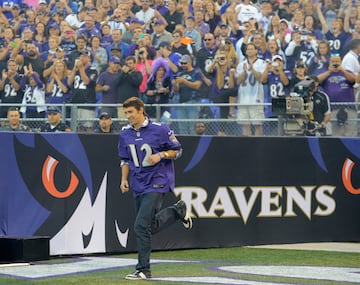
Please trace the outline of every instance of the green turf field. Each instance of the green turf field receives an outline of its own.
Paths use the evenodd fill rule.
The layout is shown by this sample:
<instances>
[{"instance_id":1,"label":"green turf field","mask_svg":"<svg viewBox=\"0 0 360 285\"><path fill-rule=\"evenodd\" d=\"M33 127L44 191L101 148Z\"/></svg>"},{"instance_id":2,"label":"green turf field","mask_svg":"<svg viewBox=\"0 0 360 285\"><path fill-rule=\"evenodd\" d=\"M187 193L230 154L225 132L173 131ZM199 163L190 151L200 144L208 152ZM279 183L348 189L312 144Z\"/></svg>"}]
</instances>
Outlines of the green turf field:
<instances>
[{"instance_id":1,"label":"green turf field","mask_svg":"<svg viewBox=\"0 0 360 285\"><path fill-rule=\"evenodd\" d=\"M193 250L184 250L161 252L155 252L151 255L153 259L172 259L188 261L191 262L171 263L158 263L152 265L152 273L154 278L163 277L179 277L190 278L191 276L226 277L230 280L261 281L256 284L269 284L273 282L289 284L322 284L326 285L341 284L360 284L360 253L350 253L318 251L264 249L237 247L237 248ZM218 269L221 266L243 266L245 265L299 266L315 266L319 267L319 276L321 271L321 267L348 267L355 268L355 279L358 274L358 281L350 282L333 281L285 277L277 276L265 276L261 271L256 274L246 274L222 271ZM13 284L18 285L28 284L41 285L55 285L85 284L90 285L95 284L104 285L127 284L144 284L144 282L151 284L187 284L187 282L163 281L155 280L151 281L129 281L124 279L125 275L134 271L133 267L124 267L126 268L107 269L94 272L33 280L28 280L12 277L5 277L0 274L0 284L9 285ZM73 259L69 258L54 258L49 261L40 262L41 266L49 263L54 264L60 268L63 264ZM136 254L125 254L121 255L100 256L108 258L136 258ZM33 270L41 270L41 267L35 265Z\"/></svg>"}]
</instances>

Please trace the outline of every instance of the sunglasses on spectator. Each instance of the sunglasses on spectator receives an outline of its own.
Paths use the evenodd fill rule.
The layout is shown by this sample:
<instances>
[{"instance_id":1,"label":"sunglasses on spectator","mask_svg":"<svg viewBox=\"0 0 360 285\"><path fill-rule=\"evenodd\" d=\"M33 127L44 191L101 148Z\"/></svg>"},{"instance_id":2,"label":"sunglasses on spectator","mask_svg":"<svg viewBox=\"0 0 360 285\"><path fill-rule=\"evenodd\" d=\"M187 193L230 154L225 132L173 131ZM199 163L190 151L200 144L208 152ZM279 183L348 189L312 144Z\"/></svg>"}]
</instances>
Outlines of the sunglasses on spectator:
<instances>
[{"instance_id":1,"label":"sunglasses on spectator","mask_svg":"<svg viewBox=\"0 0 360 285\"><path fill-rule=\"evenodd\" d=\"M180 62L181 65L183 65L187 64L187 62Z\"/></svg>"},{"instance_id":2,"label":"sunglasses on spectator","mask_svg":"<svg viewBox=\"0 0 360 285\"><path fill-rule=\"evenodd\" d=\"M181 36L179 35L174 35L171 37L178 38Z\"/></svg>"},{"instance_id":3,"label":"sunglasses on spectator","mask_svg":"<svg viewBox=\"0 0 360 285\"><path fill-rule=\"evenodd\" d=\"M208 38L204 38L204 41L212 41L214 39Z\"/></svg>"},{"instance_id":4,"label":"sunglasses on spectator","mask_svg":"<svg viewBox=\"0 0 360 285\"><path fill-rule=\"evenodd\" d=\"M215 59L222 61L224 61L226 59L223 55L222 57L218 57Z\"/></svg>"}]
</instances>

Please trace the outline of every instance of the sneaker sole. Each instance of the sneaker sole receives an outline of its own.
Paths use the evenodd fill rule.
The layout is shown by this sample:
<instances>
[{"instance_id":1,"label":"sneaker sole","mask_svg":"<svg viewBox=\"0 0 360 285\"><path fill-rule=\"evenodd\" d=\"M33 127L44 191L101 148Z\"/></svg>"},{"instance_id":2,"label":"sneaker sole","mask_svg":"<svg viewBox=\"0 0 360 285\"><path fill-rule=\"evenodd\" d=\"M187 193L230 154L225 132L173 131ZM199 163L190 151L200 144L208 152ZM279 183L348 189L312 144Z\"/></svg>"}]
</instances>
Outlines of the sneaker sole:
<instances>
[{"instance_id":1,"label":"sneaker sole","mask_svg":"<svg viewBox=\"0 0 360 285\"><path fill-rule=\"evenodd\" d=\"M191 229L192 227L192 219L189 213L188 214L188 211L183 219L183 226L187 229Z\"/></svg>"}]
</instances>

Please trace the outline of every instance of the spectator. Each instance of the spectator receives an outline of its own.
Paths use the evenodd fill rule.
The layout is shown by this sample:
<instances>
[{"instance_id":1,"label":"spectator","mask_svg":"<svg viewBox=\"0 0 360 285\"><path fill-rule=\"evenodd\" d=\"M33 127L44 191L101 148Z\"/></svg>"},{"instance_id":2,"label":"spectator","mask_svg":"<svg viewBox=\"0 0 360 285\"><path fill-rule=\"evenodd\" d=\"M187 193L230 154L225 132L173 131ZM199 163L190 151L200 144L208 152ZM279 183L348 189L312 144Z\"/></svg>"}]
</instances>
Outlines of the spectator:
<instances>
[{"instance_id":1,"label":"spectator","mask_svg":"<svg viewBox=\"0 0 360 285\"><path fill-rule=\"evenodd\" d=\"M72 87L72 96L71 103L80 104L92 104L96 103L96 97L95 86L98 75L96 69L91 68L91 55L90 51L81 51L79 58L75 63L73 68L68 78L68 85ZM77 118L80 120L79 129L81 131L89 132L92 129L93 123L91 119L95 118L95 111L93 106L78 106Z\"/></svg>"},{"instance_id":2,"label":"spectator","mask_svg":"<svg viewBox=\"0 0 360 285\"><path fill-rule=\"evenodd\" d=\"M154 9L156 10L163 16L167 13L169 9L168 8L166 4L165 6L165 1L163 0L155 0L154 2L155 6L154 4Z\"/></svg>"},{"instance_id":3,"label":"spectator","mask_svg":"<svg viewBox=\"0 0 360 285\"><path fill-rule=\"evenodd\" d=\"M75 32L71 29L64 31L64 33L62 34L60 46L64 49L65 53L64 55L66 60L68 61L70 57L71 52L72 52L77 49L77 45L75 39ZM86 39L85 40L86 42Z\"/></svg>"},{"instance_id":4,"label":"spectator","mask_svg":"<svg viewBox=\"0 0 360 285\"><path fill-rule=\"evenodd\" d=\"M115 133L115 131L113 127L113 124L112 119L110 114L106 112L102 112L99 117L98 125L94 128L94 133L102 134Z\"/></svg>"},{"instance_id":5,"label":"spectator","mask_svg":"<svg viewBox=\"0 0 360 285\"><path fill-rule=\"evenodd\" d=\"M245 0L240 3L241 4L236 5L235 9L236 11L238 22L239 20L242 24L243 23L249 20L250 18L259 19L260 16L259 11L251 2L250 0Z\"/></svg>"},{"instance_id":6,"label":"spectator","mask_svg":"<svg viewBox=\"0 0 360 285\"><path fill-rule=\"evenodd\" d=\"M147 81L147 86L146 90L147 102L149 104L168 104L170 95L172 90L172 84L171 79L169 74L169 70L170 70L168 61L161 57L155 59L152 65L151 73ZM146 111L150 118L156 118L156 109L153 107L151 107ZM169 107L161 107L160 113L163 114L164 111L169 111Z\"/></svg>"},{"instance_id":7,"label":"spectator","mask_svg":"<svg viewBox=\"0 0 360 285\"><path fill-rule=\"evenodd\" d=\"M165 30L165 24L163 20L159 19L160 20L155 20L153 28L154 28L154 32L151 34L151 38L152 46L156 48L158 48L159 44L164 41L171 42L172 38L172 34Z\"/></svg>"},{"instance_id":8,"label":"spectator","mask_svg":"<svg viewBox=\"0 0 360 285\"><path fill-rule=\"evenodd\" d=\"M71 128L65 124L61 122L61 113L59 109L55 106L50 106L52 107L48 107L47 111L48 117L48 122L47 122L40 127L40 132L71 132Z\"/></svg>"},{"instance_id":9,"label":"spectator","mask_svg":"<svg viewBox=\"0 0 360 285\"><path fill-rule=\"evenodd\" d=\"M331 23L331 29L329 29L329 27L327 23L321 10L321 5L322 4L318 3L317 10L319 17L320 22L322 26L323 32L324 34L325 32L325 37L329 42L332 55L333 54L337 54L343 57L346 51L346 48L350 41L352 37L350 33L344 31L343 29L343 25L342 20L338 18L333 20Z\"/></svg>"},{"instance_id":10,"label":"spectator","mask_svg":"<svg viewBox=\"0 0 360 285\"><path fill-rule=\"evenodd\" d=\"M117 87L120 92L117 92L118 96L117 99L117 103L122 104L128 99L132 97L139 97L139 88L142 82L143 78L141 72L136 70L136 58L132 56L129 56L125 59L126 63L121 69L118 76L118 85ZM122 107L118 107L118 118L124 119L125 115Z\"/></svg>"},{"instance_id":11,"label":"spectator","mask_svg":"<svg viewBox=\"0 0 360 285\"><path fill-rule=\"evenodd\" d=\"M62 61L65 63L66 71L69 64L68 62L65 58L65 50L61 47L57 47L56 51L55 52L55 58L51 61L49 61L45 62L45 68L43 74L43 78L45 78L47 80L49 76L53 70L53 63L56 61Z\"/></svg>"},{"instance_id":12,"label":"spectator","mask_svg":"<svg viewBox=\"0 0 360 285\"><path fill-rule=\"evenodd\" d=\"M65 62L62 60L59 59L55 60L50 68L51 72L47 82L46 89L46 104L59 104L70 103L71 99L70 86L68 85L68 81L67 68Z\"/></svg>"},{"instance_id":13,"label":"spectator","mask_svg":"<svg viewBox=\"0 0 360 285\"><path fill-rule=\"evenodd\" d=\"M294 70L293 75L290 80L289 85L290 92L293 92L294 86L299 82L305 79L308 74L307 72L307 68L303 61L299 61L297 62L296 62Z\"/></svg>"},{"instance_id":14,"label":"spectator","mask_svg":"<svg viewBox=\"0 0 360 285\"><path fill-rule=\"evenodd\" d=\"M122 38L124 42L125 42L128 44L136 43L139 38L143 38L144 36L144 31L142 27L142 26L144 23L138 19L136 18L132 18L130 21L130 25L129 27L124 33Z\"/></svg>"},{"instance_id":15,"label":"spectator","mask_svg":"<svg viewBox=\"0 0 360 285\"><path fill-rule=\"evenodd\" d=\"M199 103L200 93L199 95L199 90L202 84L201 74L199 70L194 68L192 64L192 58L188 55L183 55L180 60L180 62L182 69L179 73L174 81L174 90L179 92L179 103L184 104L188 104ZM199 107L195 106L182 107L177 109L177 115L179 119L197 119L199 115ZM193 134L194 132L192 124L189 122L179 122L179 134Z\"/></svg>"},{"instance_id":16,"label":"spectator","mask_svg":"<svg viewBox=\"0 0 360 285\"><path fill-rule=\"evenodd\" d=\"M136 50L135 51L135 56L137 61L136 64L136 71L137 71L141 72L142 76L142 81L139 88L140 97L145 103L147 99L146 94L146 86L149 76L151 72L152 60L151 60L149 55L148 50L146 47L142 47Z\"/></svg>"},{"instance_id":17,"label":"spectator","mask_svg":"<svg viewBox=\"0 0 360 285\"><path fill-rule=\"evenodd\" d=\"M283 57L280 55L274 55L271 60L267 64L266 68L262 76L261 80L263 84L267 84L268 88L264 88L265 93L264 96L264 103L271 103L273 98L277 97L290 96L289 83L289 79L287 79L291 77L291 72L286 70L285 69ZM270 117L274 117L271 110L271 106L265 106L265 117L269 118Z\"/></svg>"},{"instance_id":18,"label":"spectator","mask_svg":"<svg viewBox=\"0 0 360 285\"><path fill-rule=\"evenodd\" d=\"M148 32L152 30L150 25L154 18L158 19L162 19L166 24L166 22L159 12L160 11L154 10L156 9L151 8L152 0L141 0L141 10L136 13L135 16L136 17L145 23L145 27L147 32Z\"/></svg>"},{"instance_id":19,"label":"spectator","mask_svg":"<svg viewBox=\"0 0 360 285\"><path fill-rule=\"evenodd\" d=\"M71 69L75 68L74 67L75 60L78 59L81 53L82 52L87 50L87 41L86 37L82 36L78 36L76 39L76 49L72 51L69 55L69 59L68 60L69 64L68 68Z\"/></svg>"},{"instance_id":20,"label":"spectator","mask_svg":"<svg viewBox=\"0 0 360 285\"><path fill-rule=\"evenodd\" d=\"M8 121L6 125L1 128L0 127L0 131L6 132L8 131L27 132L31 132L31 129L27 126L21 123L21 119L20 112L18 107L9 107L7 111L7 119Z\"/></svg>"},{"instance_id":21,"label":"spectator","mask_svg":"<svg viewBox=\"0 0 360 285\"><path fill-rule=\"evenodd\" d=\"M80 11L76 14L69 14L65 19L65 21L69 23L70 27L75 30L78 30L84 23L85 16L86 16L89 9L86 7L84 7L80 9Z\"/></svg>"},{"instance_id":22,"label":"spectator","mask_svg":"<svg viewBox=\"0 0 360 285\"><path fill-rule=\"evenodd\" d=\"M355 102L355 98L353 86L356 76L352 71L344 69L342 65L340 56L332 56L330 59L328 70L318 75L319 80L324 90L328 95L330 99L330 102L335 103L344 102L351 103ZM335 105L332 109L332 117L338 120L332 124L332 134L336 136L346 136L357 137L357 125L356 121L357 117L356 106L347 106ZM347 113L347 118L341 118L341 114L344 114Z\"/></svg>"},{"instance_id":23,"label":"spectator","mask_svg":"<svg viewBox=\"0 0 360 285\"><path fill-rule=\"evenodd\" d=\"M119 29L114 29L112 32L111 36L112 38L112 43L107 50L109 56L110 54L110 52L113 47L117 47L121 49L122 53L121 52L121 57L125 59L127 57L129 48L129 45L123 41L122 40L122 31Z\"/></svg>"},{"instance_id":24,"label":"spectator","mask_svg":"<svg viewBox=\"0 0 360 285\"><path fill-rule=\"evenodd\" d=\"M115 9L113 14L110 17L105 23L106 23L110 26L111 32L116 29L121 30L122 36L126 32L128 28L128 24L125 22L126 18L122 15L122 11L118 8L116 9Z\"/></svg>"},{"instance_id":25,"label":"spectator","mask_svg":"<svg viewBox=\"0 0 360 285\"><path fill-rule=\"evenodd\" d=\"M214 2L210 1L206 2L205 13L204 21L209 25L210 29L209 33L214 33L215 29L220 21L221 21L221 17L219 16L217 11L216 9L216 5Z\"/></svg>"},{"instance_id":26,"label":"spectator","mask_svg":"<svg viewBox=\"0 0 360 285\"><path fill-rule=\"evenodd\" d=\"M77 37L82 36L83 36L86 38L88 43L90 43L90 41L91 37L96 36L97 36L101 38L101 34L100 30L97 29L95 25L95 18L91 17L90 15L86 15L84 19L85 24L84 25L84 26L80 28L77 32Z\"/></svg>"},{"instance_id":27,"label":"spectator","mask_svg":"<svg viewBox=\"0 0 360 285\"><path fill-rule=\"evenodd\" d=\"M192 55L194 54L194 49L191 43L184 43L183 39L183 33L181 30L175 29L172 36L172 40L171 42L172 46L172 50L174 53L178 53L181 55L187 54Z\"/></svg>"},{"instance_id":28,"label":"spectator","mask_svg":"<svg viewBox=\"0 0 360 285\"><path fill-rule=\"evenodd\" d=\"M167 61L167 62L169 66L169 75L171 79L173 79L175 74L177 74L179 69L179 61L181 57L181 54L176 53L172 52L172 48L169 42L161 42L159 45L158 55Z\"/></svg>"},{"instance_id":29,"label":"spectator","mask_svg":"<svg viewBox=\"0 0 360 285\"><path fill-rule=\"evenodd\" d=\"M215 43L215 39L213 34L207 33L204 37L204 47L199 50L196 55L196 66L200 69L202 76L202 81L205 83L201 85L200 93L203 98L209 99L210 90L214 79L209 73L208 67L213 63L216 51L217 51L217 47Z\"/></svg>"},{"instance_id":30,"label":"spectator","mask_svg":"<svg viewBox=\"0 0 360 285\"><path fill-rule=\"evenodd\" d=\"M56 57L56 51L59 46L60 42L60 38L57 36L50 36L48 39L48 48L44 51L42 52L41 57L42 61L46 64L45 65L48 63L52 63L53 61Z\"/></svg>"},{"instance_id":31,"label":"spectator","mask_svg":"<svg viewBox=\"0 0 360 285\"><path fill-rule=\"evenodd\" d=\"M326 40L321 40L318 45L318 51L316 55L312 58L309 64L309 74L318 75L328 70L329 63L330 59L330 46L328 41Z\"/></svg>"},{"instance_id":32,"label":"spectator","mask_svg":"<svg viewBox=\"0 0 360 285\"><path fill-rule=\"evenodd\" d=\"M20 112L27 118L45 118L45 113L46 109L45 102L45 90L43 82L41 81L38 73L34 71L30 63L29 67L25 65L23 68L24 70L24 75L21 79L20 83L20 87L24 93L24 96L21 104L25 105L20 108Z\"/></svg>"},{"instance_id":33,"label":"spectator","mask_svg":"<svg viewBox=\"0 0 360 285\"><path fill-rule=\"evenodd\" d=\"M206 135L206 126L204 122L195 122L194 127L195 135L201 136Z\"/></svg>"},{"instance_id":34,"label":"spectator","mask_svg":"<svg viewBox=\"0 0 360 285\"><path fill-rule=\"evenodd\" d=\"M177 24L182 24L183 18L183 13L177 11L177 1L175 0L169 0L168 3L168 11L163 15L165 20L167 21L168 25L166 26L166 30L171 33L173 33Z\"/></svg>"},{"instance_id":35,"label":"spectator","mask_svg":"<svg viewBox=\"0 0 360 285\"><path fill-rule=\"evenodd\" d=\"M264 103L264 89L261 83L261 78L264 71L265 71L266 65L265 61L258 58L257 55L257 49L254 43L249 43L246 47L246 60L238 64L236 74L237 84L239 84L238 93L238 103L246 105L238 107L237 117L240 121L247 120L247 122L243 123L242 131L243 135L248 136L252 134L251 125L254 125L254 134L261 137L263 134L262 124L264 119L264 113L263 106L255 106L259 103ZM252 106L246 106L249 104L256 104Z\"/></svg>"},{"instance_id":36,"label":"spectator","mask_svg":"<svg viewBox=\"0 0 360 285\"><path fill-rule=\"evenodd\" d=\"M102 92L101 101L102 104L117 104L117 92L118 78L118 74L121 69L121 63L120 58L115 56L111 56L109 60L109 65L108 69L100 74L97 81L96 88L96 92ZM112 118L117 118L117 108L114 106L102 106L101 111L109 114Z\"/></svg>"},{"instance_id":37,"label":"spectator","mask_svg":"<svg viewBox=\"0 0 360 285\"><path fill-rule=\"evenodd\" d=\"M313 35L311 35L306 32L299 33L295 32L292 34L293 40L289 44L285 51L285 55L292 58L288 61L288 68L292 68L294 62L302 60L307 65L309 65L312 59L315 55L317 50L317 43Z\"/></svg>"},{"instance_id":38,"label":"spectator","mask_svg":"<svg viewBox=\"0 0 360 285\"><path fill-rule=\"evenodd\" d=\"M192 38L192 39L194 42L195 49L198 50L201 48L201 34L196 30L195 25L195 20L194 16L190 15L186 17L185 24L186 28L185 29L184 36L187 37Z\"/></svg>"},{"instance_id":39,"label":"spectator","mask_svg":"<svg viewBox=\"0 0 360 285\"><path fill-rule=\"evenodd\" d=\"M194 12L194 16L195 24L199 33L201 33L200 34L202 38L205 34L210 32L210 28L208 24L204 21L204 12L201 10L199 10Z\"/></svg>"},{"instance_id":40,"label":"spectator","mask_svg":"<svg viewBox=\"0 0 360 285\"><path fill-rule=\"evenodd\" d=\"M212 86L210 98L212 102L217 103L236 103L237 91L235 88L235 69L228 62L228 58L226 52L219 49L216 53L214 60L210 65L208 69L209 72L214 74L213 78L214 78ZM225 106L219 107L221 119L227 119L230 113L229 107ZM221 122L219 125L219 129L217 134L222 136L225 135L226 128L228 124Z\"/></svg>"},{"instance_id":41,"label":"spectator","mask_svg":"<svg viewBox=\"0 0 360 285\"><path fill-rule=\"evenodd\" d=\"M105 48L101 47L101 38L98 36L93 36L90 40L90 44L92 56L92 67L96 69L99 75L106 68L108 61L108 57L107 52Z\"/></svg>"}]
</instances>

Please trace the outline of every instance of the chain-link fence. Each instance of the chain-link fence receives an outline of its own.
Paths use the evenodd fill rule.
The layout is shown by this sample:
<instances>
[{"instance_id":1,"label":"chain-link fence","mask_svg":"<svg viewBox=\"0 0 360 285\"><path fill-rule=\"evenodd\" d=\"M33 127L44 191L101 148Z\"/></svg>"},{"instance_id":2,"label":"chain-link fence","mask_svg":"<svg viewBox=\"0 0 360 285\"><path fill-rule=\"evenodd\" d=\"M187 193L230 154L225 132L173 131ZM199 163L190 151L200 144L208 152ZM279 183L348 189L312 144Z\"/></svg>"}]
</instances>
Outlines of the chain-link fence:
<instances>
[{"instance_id":1,"label":"chain-link fence","mask_svg":"<svg viewBox=\"0 0 360 285\"><path fill-rule=\"evenodd\" d=\"M212 135L239 136L244 135L244 128L250 131L250 135L271 136L304 135L307 129L308 118L308 114L284 114L276 116L269 116L265 119L241 120L237 117L236 110L255 105L225 104L178 104L156 105L146 105L146 112L153 114L153 120L169 124L176 134L183 135L196 135L195 125L200 122L205 128L205 135ZM84 105L68 104L56 106L62 111L62 122L70 126L71 130L77 132L82 132L81 126L86 120L92 127L87 129L88 133L98 126L98 116L103 110L116 109L117 111L122 109L121 105L101 104ZM360 132L360 118L357 112L359 108L356 103L331 103L332 111L332 116L331 121L332 129L342 129L342 133L335 132L335 135L350 136L359 136ZM46 114L43 118L22 118L20 122L30 127L32 131L36 132L40 130L40 126L47 121ZM95 118L78 119L78 108L91 107L95 108ZM127 124L127 120L123 115L121 118L114 116L112 117L114 132L119 132L123 126ZM193 119L179 116L182 110L188 110L195 107L198 111L198 115ZM235 106L235 114L220 118L221 108L228 108L231 106ZM271 110L271 103L259 104L255 106L262 106L265 110ZM0 118L1 131L7 123L7 118ZM10 105L2 104L3 109ZM17 105L20 110L21 105Z\"/></svg>"}]
</instances>

